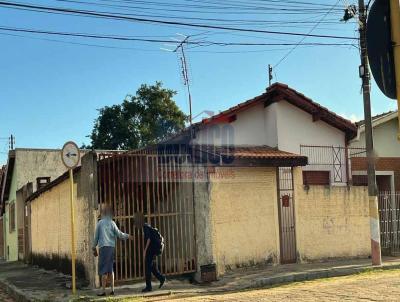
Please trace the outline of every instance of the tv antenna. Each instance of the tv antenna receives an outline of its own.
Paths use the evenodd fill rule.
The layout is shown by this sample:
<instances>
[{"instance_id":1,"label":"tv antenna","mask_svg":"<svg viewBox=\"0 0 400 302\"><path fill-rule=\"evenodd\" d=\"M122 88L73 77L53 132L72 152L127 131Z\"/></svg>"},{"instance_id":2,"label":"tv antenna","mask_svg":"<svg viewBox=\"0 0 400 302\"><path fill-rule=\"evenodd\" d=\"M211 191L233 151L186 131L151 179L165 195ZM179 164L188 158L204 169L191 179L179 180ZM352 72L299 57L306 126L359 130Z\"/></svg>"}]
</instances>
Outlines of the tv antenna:
<instances>
[{"instance_id":1,"label":"tv antenna","mask_svg":"<svg viewBox=\"0 0 400 302\"><path fill-rule=\"evenodd\" d=\"M187 90L188 95L189 111L189 122L191 127L193 122L192 111L192 100L190 86L190 80L189 75L187 58L185 52L185 46L187 46L189 41L190 36L183 35L178 33L177 35L178 35L184 38L182 40L172 39L178 42L177 47L176 45L175 49L170 49L162 48L162 50L164 50L172 52L179 54L179 59L181 67L181 73L183 81L183 83ZM172 45L167 45L170 46Z\"/></svg>"}]
</instances>

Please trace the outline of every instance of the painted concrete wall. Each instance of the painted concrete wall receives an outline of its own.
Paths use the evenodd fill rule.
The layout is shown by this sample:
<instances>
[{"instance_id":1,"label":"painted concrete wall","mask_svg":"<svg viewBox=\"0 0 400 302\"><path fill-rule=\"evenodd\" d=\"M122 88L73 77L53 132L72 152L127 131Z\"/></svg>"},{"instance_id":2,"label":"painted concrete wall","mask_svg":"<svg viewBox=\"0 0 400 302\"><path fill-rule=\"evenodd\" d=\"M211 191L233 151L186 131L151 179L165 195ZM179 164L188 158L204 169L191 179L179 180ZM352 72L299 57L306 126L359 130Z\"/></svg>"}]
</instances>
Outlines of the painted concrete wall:
<instances>
[{"instance_id":1,"label":"painted concrete wall","mask_svg":"<svg viewBox=\"0 0 400 302\"><path fill-rule=\"evenodd\" d=\"M6 201L5 212L3 216L4 226L4 236L5 258L9 261L14 261L18 260L18 255L17 251L18 247L18 237L17 233L18 226L16 225L14 231L10 230L10 204L16 204L16 198L17 184L18 172L15 168L13 172L10 188L10 191L8 201ZM15 210L15 222L17 219L17 210Z\"/></svg>"},{"instance_id":2,"label":"painted concrete wall","mask_svg":"<svg viewBox=\"0 0 400 302\"><path fill-rule=\"evenodd\" d=\"M227 144L222 139L223 130L224 126L230 126L233 130L233 138L229 141L237 145L267 145L273 147L277 147L282 150L300 154L300 145L340 146L345 147L345 134L341 131L322 121L313 121L312 115L292 105L285 101L280 101L264 108L263 104L257 105L237 114L237 120L229 124L213 125L201 130L197 134L196 143L207 144Z\"/></svg>"},{"instance_id":3,"label":"painted concrete wall","mask_svg":"<svg viewBox=\"0 0 400 302\"><path fill-rule=\"evenodd\" d=\"M198 166L195 173L206 176L204 179L196 181L194 185L195 203L195 218L196 238L197 260L197 272L195 276L197 281L201 281L200 271L201 273L201 266L215 263L213 252L212 223L210 199L209 188L210 190L208 175L205 167Z\"/></svg>"},{"instance_id":4,"label":"painted concrete wall","mask_svg":"<svg viewBox=\"0 0 400 302\"><path fill-rule=\"evenodd\" d=\"M277 145L276 128L276 121L274 111L275 105L264 108L264 104L260 104L238 114L236 121L230 123L213 125L197 132L195 142L199 144L208 144L225 145L229 144L242 145L266 145L274 147Z\"/></svg>"},{"instance_id":5,"label":"painted concrete wall","mask_svg":"<svg viewBox=\"0 0 400 302\"><path fill-rule=\"evenodd\" d=\"M57 186L42 194L36 199L31 202L31 225L32 247L32 254L45 256L51 258L52 255L71 258L71 226L70 211L69 188L69 180L67 179ZM77 184L80 180L80 173L75 175L74 189L75 193L75 227L76 249L77 260L87 263L89 254L91 251L89 244L89 239L88 218L90 214L88 204L83 201L82 198L77 197Z\"/></svg>"},{"instance_id":6,"label":"painted concrete wall","mask_svg":"<svg viewBox=\"0 0 400 302\"><path fill-rule=\"evenodd\" d=\"M8 226L9 222L9 202L16 202L16 191L29 182L33 182L33 190L36 191L36 177L49 177L53 180L65 172L66 170L61 161L60 152L59 150L38 149L15 149L15 161L14 172L12 176L12 181L9 198L6 202L4 223L6 224L5 231L6 252L8 247L9 252L7 260L13 261L18 259L17 246L17 238L18 228L22 228L24 226L16 224L16 230L11 233ZM17 209L23 209L24 205L18 205L17 204L15 214L17 218L19 214Z\"/></svg>"},{"instance_id":7,"label":"painted concrete wall","mask_svg":"<svg viewBox=\"0 0 400 302\"><path fill-rule=\"evenodd\" d=\"M312 115L292 105L285 101L277 102L277 118L278 140L278 145L279 149L299 154L300 152L300 145L338 146L345 146L345 134L339 130L322 121L317 121L313 122Z\"/></svg>"},{"instance_id":8,"label":"painted concrete wall","mask_svg":"<svg viewBox=\"0 0 400 302\"><path fill-rule=\"evenodd\" d=\"M237 114L237 119L231 123L211 125L199 131L196 138L195 143L204 144L208 144L225 145L229 143L235 145L266 145L297 154L301 154L300 145L345 147L345 134L340 130L331 126L323 121L313 121L312 115L292 105L286 101L283 100L265 107L262 103ZM346 165L340 165L339 171L335 171L331 164L334 157L333 151L325 149L312 150L313 154L302 154L313 158L312 160L324 163L326 165L309 165L303 168L307 170L330 171L331 183L347 184L347 180ZM344 152L339 152L340 162L343 163L346 161Z\"/></svg>"},{"instance_id":9,"label":"painted concrete wall","mask_svg":"<svg viewBox=\"0 0 400 302\"><path fill-rule=\"evenodd\" d=\"M311 186L306 190L303 185L301 172L301 168L295 168L295 175L296 230L297 246L300 261L308 261L323 260L331 258L349 258L368 257L370 254L370 237L369 220L368 193L366 187L337 187Z\"/></svg>"},{"instance_id":10,"label":"painted concrete wall","mask_svg":"<svg viewBox=\"0 0 400 302\"><path fill-rule=\"evenodd\" d=\"M218 274L222 273L228 268L259 263L276 263L279 256L277 195L276 186L276 168L242 168L217 168L214 174L210 173L210 203L212 226L213 253L217 266ZM225 177L214 178L222 171L229 169L223 173Z\"/></svg>"},{"instance_id":11,"label":"painted concrete wall","mask_svg":"<svg viewBox=\"0 0 400 302\"><path fill-rule=\"evenodd\" d=\"M31 201L31 221L32 253L50 257L55 254L62 257L67 256L70 260L71 254L71 237L69 179L67 179L62 182ZM82 160L82 169L74 175L75 222L76 253L77 257L84 265L86 273L86 278L94 285L97 274L95 263L91 248L93 243L94 232L97 214L97 206L96 186L95 182L97 178L95 168L94 160L89 153Z\"/></svg>"},{"instance_id":12,"label":"painted concrete wall","mask_svg":"<svg viewBox=\"0 0 400 302\"><path fill-rule=\"evenodd\" d=\"M33 182L33 191L37 191L36 184L36 177L51 177L51 180L53 180L62 174L67 170L62 163L60 150L20 149L16 149L16 154L15 169L19 172L17 180L17 189L21 188L24 185L29 182Z\"/></svg>"},{"instance_id":13,"label":"painted concrete wall","mask_svg":"<svg viewBox=\"0 0 400 302\"><path fill-rule=\"evenodd\" d=\"M396 118L387 122L374 127L374 147L377 157L400 157L400 143L397 138L398 124L398 119ZM365 134L366 133L362 132L359 137L351 141L350 147L358 147L365 148Z\"/></svg>"},{"instance_id":14,"label":"painted concrete wall","mask_svg":"<svg viewBox=\"0 0 400 302\"><path fill-rule=\"evenodd\" d=\"M276 148L278 147L278 139L279 141L278 134L278 128L277 130L278 124L277 117L278 103L274 103L263 109L265 110L264 111L264 134L266 137L266 141L268 146Z\"/></svg>"},{"instance_id":15,"label":"painted concrete wall","mask_svg":"<svg viewBox=\"0 0 400 302\"><path fill-rule=\"evenodd\" d=\"M285 101L277 102L277 117L278 147L279 149L297 154L301 154L300 146L302 145L319 146L324 146L345 147L345 134L339 130L322 121L313 121L312 115L292 105ZM306 154L302 154L309 157L309 162L328 163L325 165L308 165L302 168L306 170L330 171L331 184L335 182L335 173L339 173L341 177L337 177L336 182L339 178L342 184L346 184L347 180L346 175L346 167L344 164L340 166L341 171L335 172L334 168L331 164L334 157L333 151L326 151L326 149L314 150L309 155L307 148ZM345 164L344 152L340 152L341 162Z\"/></svg>"}]
</instances>

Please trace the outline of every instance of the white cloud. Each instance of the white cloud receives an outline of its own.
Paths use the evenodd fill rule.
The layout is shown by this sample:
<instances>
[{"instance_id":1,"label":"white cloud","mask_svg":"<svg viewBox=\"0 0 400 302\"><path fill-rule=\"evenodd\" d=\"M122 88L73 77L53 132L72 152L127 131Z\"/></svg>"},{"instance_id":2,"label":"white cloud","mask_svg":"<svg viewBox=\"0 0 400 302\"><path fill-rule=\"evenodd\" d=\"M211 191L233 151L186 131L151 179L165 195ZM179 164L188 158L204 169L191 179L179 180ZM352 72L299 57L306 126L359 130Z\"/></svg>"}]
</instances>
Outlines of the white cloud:
<instances>
[{"instance_id":1,"label":"white cloud","mask_svg":"<svg viewBox=\"0 0 400 302\"><path fill-rule=\"evenodd\" d=\"M355 114L354 113L349 115L344 113L343 113L339 114L339 115L346 119L350 120L352 122L357 122L361 120L363 120L363 116L359 116Z\"/></svg>"}]
</instances>

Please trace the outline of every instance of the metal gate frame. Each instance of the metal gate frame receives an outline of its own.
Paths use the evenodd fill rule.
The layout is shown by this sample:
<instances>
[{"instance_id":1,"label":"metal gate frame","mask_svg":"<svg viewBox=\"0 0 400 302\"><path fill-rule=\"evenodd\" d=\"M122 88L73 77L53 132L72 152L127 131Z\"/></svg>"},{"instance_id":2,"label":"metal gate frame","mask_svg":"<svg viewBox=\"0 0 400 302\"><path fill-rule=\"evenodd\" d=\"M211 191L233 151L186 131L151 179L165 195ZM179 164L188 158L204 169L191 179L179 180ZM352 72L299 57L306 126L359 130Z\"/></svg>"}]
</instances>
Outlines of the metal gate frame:
<instances>
[{"instance_id":1,"label":"metal gate frame","mask_svg":"<svg viewBox=\"0 0 400 302\"><path fill-rule=\"evenodd\" d=\"M144 264L143 253L144 245L143 232L134 226L134 217L137 212L143 213L147 223L158 228L165 240L165 249L163 255L158 260L158 264L162 273L168 275L177 275L196 272L196 256L193 193L192 179L183 177L186 168L190 166L190 156L186 154L143 154L125 153L115 154L100 153L98 157L98 180L99 204L110 203L114 211L114 220L122 231L134 235L134 240L124 241L118 240L116 245L115 274L116 281L128 281L142 279L144 275Z\"/></svg>"},{"instance_id":2,"label":"metal gate frame","mask_svg":"<svg viewBox=\"0 0 400 302\"><path fill-rule=\"evenodd\" d=\"M381 241L381 249L383 255L394 256L400 256L400 192L382 191L378 195L378 207L380 227Z\"/></svg>"},{"instance_id":3,"label":"metal gate frame","mask_svg":"<svg viewBox=\"0 0 400 302\"><path fill-rule=\"evenodd\" d=\"M293 167L279 167L276 169L277 179L277 191L279 227L280 255L280 260L281 264L297 263L297 257L295 213L294 188L293 171Z\"/></svg>"}]
</instances>

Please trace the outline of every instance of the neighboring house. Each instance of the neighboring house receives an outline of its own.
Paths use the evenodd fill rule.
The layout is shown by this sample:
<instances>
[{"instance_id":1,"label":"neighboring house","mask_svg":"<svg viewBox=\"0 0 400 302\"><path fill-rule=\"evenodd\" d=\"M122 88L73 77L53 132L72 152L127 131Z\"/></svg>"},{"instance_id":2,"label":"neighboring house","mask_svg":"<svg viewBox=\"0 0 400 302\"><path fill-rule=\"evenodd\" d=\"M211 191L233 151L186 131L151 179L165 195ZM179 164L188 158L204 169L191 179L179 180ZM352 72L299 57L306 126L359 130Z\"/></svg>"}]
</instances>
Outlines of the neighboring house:
<instances>
[{"instance_id":1,"label":"neighboring house","mask_svg":"<svg viewBox=\"0 0 400 302\"><path fill-rule=\"evenodd\" d=\"M214 271L220 276L227 270L259 263L274 264L315 261L339 258L370 257L370 236L367 188L362 186L329 186L335 183L338 171L332 163L332 153L316 165L308 165L302 148L336 147L345 151L349 140L356 136L356 126L283 84L274 84L262 95L194 125L162 144L119 154L91 152L82 157L82 166L74 170L77 244L77 251L80 275L95 283L97 277L95 260L90 249L92 242L100 204L108 203L113 206L116 222L122 230L136 235L134 241L118 242L116 249L115 275L117 282L142 279L144 274L142 254L143 244L142 233L134 228L135 213L144 213L147 222L157 227L165 238L166 248L159 262L162 272L171 275L195 273L197 279L208 280ZM63 270L57 265L70 257L70 227L66 212L58 209L68 207L68 179L66 173L26 199L31 219L32 248L33 260L54 266L50 268ZM342 168L342 183L347 183L347 168ZM54 227L50 233L49 222ZM46 238L40 239L43 233L47 234ZM191 140L194 131L195 139Z\"/></svg>"},{"instance_id":2,"label":"neighboring house","mask_svg":"<svg viewBox=\"0 0 400 302\"><path fill-rule=\"evenodd\" d=\"M3 209L0 203L0 259L4 259L4 243L3 224ZM5 174L6 166L1 166L0 169L0 195L1 195L3 184L5 177L4 178Z\"/></svg>"},{"instance_id":3,"label":"neighboring house","mask_svg":"<svg viewBox=\"0 0 400 302\"><path fill-rule=\"evenodd\" d=\"M379 191L400 191L400 143L397 138L399 129L398 116L398 111L391 111L373 117L372 120L374 144L374 150L377 186ZM364 156L352 158L351 163L351 168L353 179L353 183L356 185L367 185L367 160L364 153ZM357 135L350 143L351 147L358 148L365 148L365 126L364 121L356 123L358 127Z\"/></svg>"},{"instance_id":4,"label":"neighboring house","mask_svg":"<svg viewBox=\"0 0 400 302\"><path fill-rule=\"evenodd\" d=\"M399 205L400 201L400 143L398 139L399 124L397 111L391 111L386 113L380 114L372 117L372 121L374 145L374 158L376 174L376 181L378 193L378 205L380 220L381 242L382 254L398 256L400 253L400 230L398 224L400 213ZM360 156L351 158L351 165L352 181L353 185L365 186L368 184L367 171L367 159L365 153ZM357 136L350 142L353 148L365 148L365 124L363 120L357 123L358 129Z\"/></svg>"},{"instance_id":5,"label":"neighboring house","mask_svg":"<svg viewBox=\"0 0 400 302\"><path fill-rule=\"evenodd\" d=\"M30 192L28 191L35 191L60 175L64 173L66 169L62 163L61 159L60 150L52 149L30 149L19 148L9 151L8 160L5 172L3 187L0 193L0 209L4 214L2 215L4 243L4 254L6 259L12 261L24 258L24 231L25 209L25 199ZM31 185L26 184L31 183Z\"/></svg>"}]
</instances>

